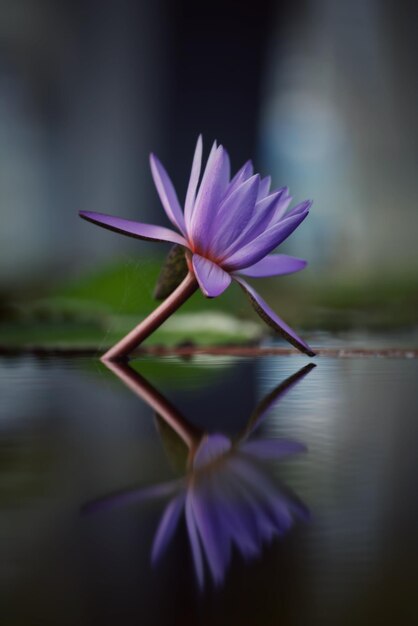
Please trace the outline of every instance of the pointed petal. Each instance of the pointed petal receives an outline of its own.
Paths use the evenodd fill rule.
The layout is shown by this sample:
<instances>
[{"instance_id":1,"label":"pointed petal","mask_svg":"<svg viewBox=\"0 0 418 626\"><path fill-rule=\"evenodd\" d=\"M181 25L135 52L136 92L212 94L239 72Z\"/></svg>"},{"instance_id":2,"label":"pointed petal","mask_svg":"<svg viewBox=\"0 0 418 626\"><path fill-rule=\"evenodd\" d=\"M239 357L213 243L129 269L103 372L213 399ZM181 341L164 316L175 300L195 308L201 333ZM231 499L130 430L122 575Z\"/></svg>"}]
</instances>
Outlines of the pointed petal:
<instances>
[{"instance_id":1,"label":"pointed petal","mask_svg":"<svg viewBox=\"0 0 418 626\"><path fill-rule=\"evenodd\" d=\"M224 480L228 480L231 485L231 493L235 494L234 502L239 507L242 519L245 519L246 525L260 551L262 543L266 533L266 529L261 527L259 520L259 502L253 490L242 479L241 472L234 469L234 460L237 455L232 455L229 460L227 470L225 474ZM270 523L269 528L273 530ZM246 458L245 461L251 463Z\"/></svg>"},{"instance_id":2,"label":"pointed petal","mask_svg":"<svg viewBox=\"0 0 418 626\"><path fill-rule=\"evenodd\" d=\"M254 264L260 260L273 250L292 234L292 233L308 215L308 209L304 212L284 219L277 223L269 227L257 237L226 258L223 263L224 267L229 270L237 270Z\"/></svg>"},{"instance_id":3,"label":"pointed petal","mask_svg":"<svg viewBox=\"0 0 418 626\"><path fill-rule=\"evenodd\" d=\"M213 241L209 251L216 256L220 255L231 243L235 241L245 228L253 215L257 198L259 183L259 175L255 175L243 183L232 192L221 204L214 220L212 231L213 235Z\"/></svg>"},{"instance_id":4,"label":"pointed petal","mask_svg":"<svg viewBox=\"0 0 418 626\"><path fill-rule=\"evenodd\" d=\"M289 195L289 191L288 187L284 187L277 191L281 192L273 212L271 214L271 218L267 225L271 225L276 223L285 217L288 217L288 215L284 216L293 198Z\"/></svg>"},{"instance_id":5,"label":"pointed petal","mask_svg":"<svg viewBox=\"0 0 418 626\"><path fill-rule=\"evenodd\" d=\"M236 475L230 471L227 464L221 480L218 485L217 496L217 501L223 513L223 523L230 538L230 542L235 544L241 554L246 558L256 557L259 551L257 527L254 520L254 515L252 509L254 505L254 501L247 497L248 492L244 489L237 479Z\"/></svg>"},{"instance_id":6,"label":"pointed petal","mask_svg":"<svg viewBox=\"0 0 418 626\"><path fill-rule=\"evenodd\" d=\"M206 252L209 250L211 237L211 228L215 214L225 192L229 179L229 158L223 147L219 146L214 153L210 155L195 203L189 230L189 236L193 241L195 247L202 251Z\"/></svg>"},{"instance_id":7,"label":"pointed petal","mask_svg":"<svg viewBox=\"0 0 418 626\"><path fill-rule=\"evenodd\" d=\"M84 219L105 228L125 235L144 240L165 241L178 244L183 246L188 247L188 243L182 236L168 228L143 223L95 212L82 211L78 214Z\"/></svg>"},{"instance_id":8,"label":"pointed petal","mask_svg":"<svg viewBox=\"0 0 418 626\"><path fill-rule=\"evenodd\" d=\"M236 185L236 183L240 184L252 176L254 170L253 165L251 160L248 160L237 172L230 182L230 186Z\"/></svg>"},{"instance_id":9,"label":"pointed petal","mask_svg":"<svg viewBox=\"0 0 418 626\"><path fill-rule=\"evenodd\" d=\"M251 160L249 160L241 167L232 179L229 184L226 191L225 195L224 200L238 187L244 182L250 178L253 174L253 165Z\"/></svg>"},{"instance_id":10,"label":"pointed petal","mask_svg":"<svg viewBox=\"0 0 418 626\"><path fill-rule=\"evenodd\" d=\"M256 202L253 214L246 227L232 244L223 250L223 258L226 259L245 245L249 243L265 231L273 223L273 219L277 212L283 207L284 212L291 201L291 197L287 195L287 188L283 188Z\"/></svg>"},{"instance_id":11,"label":"pointed petal","mask_svg":"<svg viewBox=\"0 0 418 626\"><path fill-rule=\"evenodd\" d=\"M294 207L286 214L286 218L301 214L307 211L311 208L313 202L311 200L307 200L300 203Z\"/></svg>"},{"instance_id":12,"label":"pointed petal","mask_svg":"<svg viewBox=\"0 0 418 626\"><path fill-rule=\"evenodd\" d=\"M238 454L231 458L230 466L236 475L240 477L241 481L252 495L256 503L255 508L260 510L255 514L269 518L275 528L276 523L273 507L274 501L281 496L282 490L275 478L264 464L255 462L244 454Z\"/></svg>"},{"instance_id":13,"label":"pointed petal","mask_svg":"<svg viewBox=\"0 0 418 626\"><path fill-rule=\"evenodd\" d=\"M199 482L194 484L190 489L190 494L195 522L209 566L215 584L220 584L223 579L231 557L231 545L223 521L223 512L219 505L216 490L215 478L206 474Z\"/></svg>"},{"instance_id":14,"label":"pointed petal","mask_svg":"<svg viewBox=\"0 0 418 626\"><path fill-rule=\"evenodd\" d=\"M260 185L258 193L258 198L256 199L260 200L266 197L269 193L270 188L271 184L271 176L267 176L260 181Z\"/></svg>"},{"instance_id":15,"label":"pointed petal","mask_svg":"<svg viewBox=\"0 0 418 626\"><path fill-rule=\"evenodd\" d=\"M192 166L190 178L185 201L185 220L187 229L190 225L190 221L194 206L197 188L200 176L201 170L202 154L203 148L202 135L199 135L196 146Z\"/></svg>"},{"instance_id":16,"label":"pointed petal","mask_svg":"<svg viewBox=\"0 0 418 626\"><path fill-rule=\"evenodd\" d=\"M192 503L192 496L190 491L189 491L186 498L185 513L187 530L190 542L192 552L192 556L196 575L198 580L199 587L202 589L204 584L204 568L202 550L196 525Z\"/></svg>"},{"instance_id":17,"label":"pointed petal","mask_svg":"<svg viewBox=\"0 0 418 626\"><path fill-rule=\"evenodd\" d=\"M257 540L257 530L255 527L255 532L248 522L248 518L247 511L242 511L242 507L238 508L237 504L225 498L222 502L224 520L223 522L231 539L231 544L235 545L242 557L248 560L256 557L260 551ZM250 516L250 523L254 526L252 518Z\"/></svg>"},{"instance_id":18,"label":"pointed petal","mask_svg":"<svg viewBox=\"0 0 418 626\"><path fill-rule=\"evenodd\" d=\"M197 254L193 254L192 260L194 271L200 287L205 296L211 298L221 295L231 283L231 276L227 273L219 266L211 261Z\"/></svg>"},{"instance_id":19,"label":"pointed petal","mask_svg":"<svg viewBox=\"0 0 418 626\"><path fill-rule=\"evenodd\" d=\"M175 189L164 167L156 156L152 154L150 156L150 162L151 170L155 185L163 206L170 221L184 234L185 232L185 223L183 213L180 206Z\"/></svg>"},{"instance_id":20,"label":"pointed petal","mask_svg":"<svg viewBox=\"0 0 418 626\"><path fill-rule=\"evenodd\" d=\"M292 524L292 517L289 508L288 499L282 490L277 488L276 484L272 480L269 474L259 466L254 463L245 462L245 458L237 456L231 460L231 463L244 482L257 494L259 504L258 509L258 514L261 518L265 516L270 519L274 527L275 533L282 533L289 529ZM267 526L269 536L270 532Z\"/></svg>"},{"instance_id":21,"label":"pointed petal","mask_svg":"<svg viewBox=\"0 0 418 626\"><path fill-rule=\"evenodd\" d=\"M306 342L305 342L274 312L258 293L247 283L243 280L236 277L235 279L247 295L256 311L265 322L277 332L281 334L285 339L302 352L310 356L316 355Z\"/></svg>"},{"instance_id":22,"label":"pointed petal","mask_svg":"<svg viewBox=\"0 0 418 626\"><path fill-rule=\"evenodd\" d=\"M305 260L290 256L281 254L271 255L265 257L256 263L246 268L239 270L240 274L251 277L265 277L288 274L300 271L306 267L307 263Z\"/></svg>"},{"instance_id":23,"label":"pointed petal","mask_svg":"<svg viewBox=\"0 0 418 626\"><path fill-rule=\"evenodd\" d=\"M185 500L185 494L181 494L171 500L166 507L156 532L153 544L151 560L153 564L160 558L170 542L173 536L178 524Z\"/></svg>"},{"instance_id":24,"label":"pointed petal","mask_svg":"<svg viewBox=\"0 0 418 626\"><path fill-rule=\"evenodd\" d=\"M84 504L81 509L83 514L92 513L101 510L105 510L113 508L132 504L145 501L156 498L163 498L170 496L181 488L183 484L183 480L174 480L168 482L141 488L136 488L118 492Z\"/></svg>"}]
</instances>

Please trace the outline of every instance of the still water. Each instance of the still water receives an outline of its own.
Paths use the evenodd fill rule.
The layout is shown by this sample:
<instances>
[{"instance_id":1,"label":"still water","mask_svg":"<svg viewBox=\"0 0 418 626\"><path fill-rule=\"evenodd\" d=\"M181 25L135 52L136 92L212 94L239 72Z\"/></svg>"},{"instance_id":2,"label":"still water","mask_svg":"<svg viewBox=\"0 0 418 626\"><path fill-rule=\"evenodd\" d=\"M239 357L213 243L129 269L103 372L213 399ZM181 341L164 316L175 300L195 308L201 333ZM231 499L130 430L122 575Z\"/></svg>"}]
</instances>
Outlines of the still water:
<instances>
[{"instance_id":1,"label":"still water","mask_svg":"<svg viewBox=\"0 0 418 626\"><path fill-rule=\"evenodd\" d=\"M298 625L395 624L400 626L418 623L418 462L418 359L353 358L349 359L316 358L314 368L304 356L243 358L214 356L144 358L108 369L95 359L21 357L0 359L0 546L1 623L25 626L119 624Z\"/></svg>"}]
</instances>

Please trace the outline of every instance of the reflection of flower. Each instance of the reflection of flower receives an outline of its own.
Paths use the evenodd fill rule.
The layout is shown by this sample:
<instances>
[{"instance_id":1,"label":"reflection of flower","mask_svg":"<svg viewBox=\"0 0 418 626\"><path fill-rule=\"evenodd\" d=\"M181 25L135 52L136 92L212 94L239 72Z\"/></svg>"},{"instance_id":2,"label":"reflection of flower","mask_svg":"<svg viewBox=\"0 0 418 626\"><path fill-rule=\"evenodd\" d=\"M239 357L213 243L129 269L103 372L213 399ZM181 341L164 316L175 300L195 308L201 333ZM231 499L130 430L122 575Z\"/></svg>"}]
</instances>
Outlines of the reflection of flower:
<instances>
[{"instance_id":1,"label":"reflection of flower","mask_svg":"<svg viewBox=\"0 0 418 626\"><path fill-rule=\"evenodd\" d=\"M283 321L279 318L253 288L244 281L242 275L254 278L289 274L305 268L306 262L298 258L270 253L288 237L307 216L311 205L311 201L304 201L287 212L291 199L286 187L270 192L270 176L262 179L258 174L254 175L252 163L248 161L231 180L228 154L224 148L214 143L200 182L202 154L202 141L200 136L196 148L183 212L170 178L158 159L151 154L151 168L155 184L163 206L169 219L179 232L163 227L142 223L94 212L84 211L80 212L81 217L96 224L123 234L146 240L167 241L184 247L187 251L187 260L190 273L198 283L204 295L208 297L216 297L223 293L234 278L246 293L260 316L301 351L313 355L312 349ZM186 297L191 296L189 284Z\"/></svg>"},{"instance_id":2,"label":"reflection of flower","mask_svg":"<svg viewBox=\"0 0 418 626\"><path fill-rule=\"evenodd\" d=\"M210 434L200 431L188 423L180 413L157 391L135 371L125 364L108 364L110 368L138 395L148 403L186 444L189 451L187 472L184 477L154 486L127 491L87 504L83 510L90 511L153 498L170 497L160 521L152 546L152 562L156 563L162 556L173 537L183 514L190 543L196 577L201 588L204 584L206 560L214 584L221 584L231 559L233 545L246 560L258 556L264 546L290 529L296 516L306 518L308 511L296 496L276 481L269 470L268 462L289 457L306 449L302 444L287 440L254 438L253 434L267 413L286 392L315 366L307 366L283 382L256 407L245 429L235 442L221 433Z\"/></svg>"},{"instance_id":3,"label":"reflection of flower","mask_svg":"<svg viewBox=\"0 0 418 626\"><path fill-rule=\"evenodd\" d=\"M259 440L249 441L237 446L232 446L230 440L224 436L216 434L204 437L196 452L190 473L176 495L171 499L166 507L155 536L152 553L154 563L160 558L173 536L183 511L196 574L200 587L204 585L204 559L208 564L211 576L215 584L222 584L230 560L233 545L244 558L256 557L267 544L290 529L295 515L306 515L307 511L297 499L274 482L265 466L265 461L282 458L304 450L303 446L294 442L275 440Z\"/></svg>"}]
</instances>

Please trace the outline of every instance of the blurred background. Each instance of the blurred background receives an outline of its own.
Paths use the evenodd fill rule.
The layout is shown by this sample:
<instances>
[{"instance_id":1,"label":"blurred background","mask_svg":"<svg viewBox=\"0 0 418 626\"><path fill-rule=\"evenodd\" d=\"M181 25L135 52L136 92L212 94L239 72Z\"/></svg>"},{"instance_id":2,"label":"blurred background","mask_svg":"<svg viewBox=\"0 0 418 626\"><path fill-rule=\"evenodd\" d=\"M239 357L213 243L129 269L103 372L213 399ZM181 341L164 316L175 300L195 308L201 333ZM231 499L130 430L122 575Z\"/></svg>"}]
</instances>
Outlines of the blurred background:
<instances>
[{"instance_id":1,"label":"blurred background","mask_svg":"<svg viewBox=\"0 0 418 626\"><path fill-rule=\"evenodd\" d=\"M418 193L417 48L415 3L390 0L353 0L349 3L330 0L261 1L256 4L215 0L210 3L124 0L0 0L0 331L0 344L98 341L108 332L117 334L152 307L152 293L160 262L168 250L165 244L138 242L94 227L77 218L81 208L165 225L165 217L154 189L148 165L149 151L156 151L171 175L180 197L184 197L196 136L202 131L207 151L214 138L226 145L235 170L250 157L263 175L272 174L274 186L288 185L296 202L313 197L314 205L310 216L281 250L308 259L309 267L299 275L261 281L256 285L286 319L308 329L395 329L415 326L418 302L417 207ZM207 310L242 317L251 316L247 303L232 293L208 304L197 295L189 310ZM247 338L257 333L250 324Z\"/></svg>"}]
</instances>

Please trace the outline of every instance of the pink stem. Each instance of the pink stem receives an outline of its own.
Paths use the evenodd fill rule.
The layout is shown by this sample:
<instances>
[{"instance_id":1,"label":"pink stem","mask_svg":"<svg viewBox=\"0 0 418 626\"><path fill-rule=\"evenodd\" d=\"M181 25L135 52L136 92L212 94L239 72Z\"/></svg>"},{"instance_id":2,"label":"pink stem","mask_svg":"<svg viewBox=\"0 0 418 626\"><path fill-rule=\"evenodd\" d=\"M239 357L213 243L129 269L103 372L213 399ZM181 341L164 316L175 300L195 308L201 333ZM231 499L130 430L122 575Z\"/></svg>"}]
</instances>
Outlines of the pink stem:
<instances>
[{"instance_id":1,"label":"pink stem","mask_svg":"<svg viewBox=\"0 0 418 626\"><path fill-rule=\"evenodd\" d=\"M123 360L142 342L153 332L163 324L168 318L173 313L196 291L198 287L197 281L194 275L189 272L185 278L172 294L165 299L155 310L122 339L105 353L100 359L105 362L112 361Z\"/></svg>"}]
</instances>

